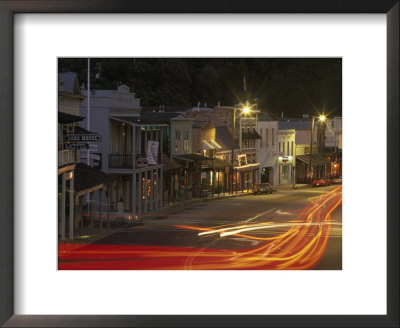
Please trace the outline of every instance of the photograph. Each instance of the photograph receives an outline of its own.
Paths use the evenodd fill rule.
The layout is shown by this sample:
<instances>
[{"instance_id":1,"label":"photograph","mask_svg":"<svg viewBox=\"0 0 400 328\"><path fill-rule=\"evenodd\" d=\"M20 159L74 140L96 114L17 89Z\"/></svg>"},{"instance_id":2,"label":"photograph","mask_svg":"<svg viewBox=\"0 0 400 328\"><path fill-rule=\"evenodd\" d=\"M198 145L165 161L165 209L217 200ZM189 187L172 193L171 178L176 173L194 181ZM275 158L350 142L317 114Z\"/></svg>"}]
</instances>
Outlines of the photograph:
<instances>
[{"instance_id":1,"label":"photograph","mask_svg":"<svg viewBox=\"0 0 400 328\"><path fill-rule=\"evenodd\" d=\"M57 222L58 270L342 270L342 57L284 57L280 58L260 57L195 57L91 58L59 57L57 85L58 113L58 215Z\"/></svg>"}]
</instances>

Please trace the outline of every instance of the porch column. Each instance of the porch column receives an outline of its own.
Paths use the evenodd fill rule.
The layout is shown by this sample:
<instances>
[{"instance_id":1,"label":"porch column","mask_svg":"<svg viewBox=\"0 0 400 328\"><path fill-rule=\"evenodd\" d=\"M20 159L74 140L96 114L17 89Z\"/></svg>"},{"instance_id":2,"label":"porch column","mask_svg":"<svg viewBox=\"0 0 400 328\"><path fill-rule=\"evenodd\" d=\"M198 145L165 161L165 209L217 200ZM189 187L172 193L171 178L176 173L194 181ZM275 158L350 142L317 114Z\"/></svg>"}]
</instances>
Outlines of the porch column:
<instances>
[{"instance_id":1,"label":"porch column","mask_svg":"<svg viewBox=\"0 0 400 328\"><path fill-rule=\"evenodd\" d=\"M174 172L174 173L170 175L170 179L169 184L170 184L169 188L170 186L169 201L171 198L174 202L175 198L176 197L171 197L174 195L175 189L175 178L176 172Z\"/></svg>"},{"instance_id":2,"label":"porch column","mask_svg":"<svg viewBox=\"0 0 400 328\"><path fill-rule=\"evenodd\" d=\"M139 131L138 136L138 154L141 155L142 155L141 151L142 139L142 131L140 125L138 128Z\"/></svg>"},{"instance_id":3,"label":"porch column","mask_svg":"<svg viewBox=\"0 0 400 328\"><path fill-rule=\"evenodd\" d=\"M160 157L160 161L158 162L162 163L163 149L163 127L160 127L159 134L159 141Z\"/></svg>"},{"instance_id":4,"label":"porch column","mask_svg":"<svg viewBox=\"0 0 400 328\"><path fill-rule=\"evenodd\" d=\"M148 135L148 131L146 127L145 132L145 137L144 148L144 152L146 158L147 155L147 151ZM147 182L147 179L146 180Z\"/></svg>"},{"instance_id":5,"label":"porch column","mask_svg":"<svg viewBox=\"0 0 400 328\"><path fill-rule=\"evenodd\" d=\"M136 126L132 125L131 128L132 126L132 168L135 169L136 167Z\"/></svg>"},{"instance_id":6,"label":"porch column","mask_svg":"<svg viewBox=\"0 0 400 328\"><path fill-rule=\"evenodd\" d=\"M141 197L142 189L142 172L140 172L138 173L137 190L137 204L138 208L137 213L139 215L141 215L142 211L142 201Z\"/></svg>"},{"instance_id":7,"label":"porch column","mask_svg":"<svg viewBox=\"0 0 400 328\"><path fill-rule=\"evenodd\" d=\"M219 184L220 181L219 180L220 171L218 169L217 172L217 195L219 196L220 191Z\"/></svg>"},{"instance_id":8,"label":"porch column","mask_svg":"<svg viewBox=\"0 0 400 328\"><path fill-rule=\"evenodd\" d=\"M163 168L160 168L160 175L159 179L160 183L159 182L160 188L160 208L163 208L164 206L164 183Z\"/></svg>"},{"instance_id":9,"label":"porch column","mask_svg":"<svg viewBox=\"0 0 400 328\"><path fill-rule=\"evenodd\" d=\"M112 201L114 205L114 211L117 211L116 204L117 200L118 202L117 196L118 182L116 181L115 180L112 184L111 197L112 195Z\"/></svg>"},{"instance_id":10,"label":"porch column","mask_svg":"<svg viewBox=\"0 0 400 328\"><path fill-rule=\"evenodd\" d=\"M107 230L111 229L110 228L110 218L109 214L110 214L111 193L109 189L111 188L112 190L112 185L107 185L106 193L107 205Z\"/></svg>"},{"instance_id":11,"label":"porch column","mask_svg":"<svg viewBox=\"0 0 400 328\"><path fill-rule=\"evenodd\" d=\"M156 170L156 179L155 184L156 182L155 197L155 209L158 209L159 207L159 188L160 190L159 182L159 178L160 170L158 167Z\"/></svg>"},{"instance_id":12,"label":"porch column","mask_svg":"<svg viewBox=\"0 0 400 328\"><path fill-rule=\"evenodd\" d=\"M83 222L82 207L82 202L83 196L79 196L78 199L79 203L80 217L81 235L82 233L83 235Z\"/></svg>"},{"instance_id":13,"label":"porch column","mask_svg":"<svg viewBox=\"0 0 400 328\"><path fill-rule=\"evenodd\" d=\"M72 170L72 176L70 180L70 184L69 201L69 239L73 240L74 224L74 212L75 208L74 199L74 173Z\"/></svg>"},{"instance_id":14,"label":"porch column","mask_svg":"<svg viewBox=\"0 0 400 328\"><path fill-rule=\"evenodd\" d=\"M94 193L92 192L90 192L90 208L91 224L91 232L93 235L94 231L94 219L93 214L94 216L93 209L93 197Z\"/></svg>"},{"instance_id":15,"label":"porch column","mask_svg":"<svg viewBox=\"0 0 400 328\"><path fill-rule=\"evenodd\" d=\"M136 208L137 194L136 183L137 185L136 178L136 172L132 174L132 186L131 184L132 190L132 218L134 219L136 215Z\"/></svg>"},{"instance_id":16,"label":"porch column","mask_svg":"<svg viewBox=\"0 0 400 328\"><path fill-rule=\"evenodd\" d=\"M144 206L143 213L147 213L148 195L148 171L146 170L147 171L143 172L145 180L144 178ZM146 145L147 143L147 130L146 132Z\"/></svg>"},{"instance_id":17,"label":"porch column","mask_svg":"<svg viewBox=\"0 0 400 328\"><path fill-rule=\"evenodd\" d=\"M150 213L153 209L154 201L154 170L150 170L152 171L149 171L150 177Z\"/></svg>"},{"instance_id":18,"label":"porch column","mask_svg":"<svg viewBox=\"0 0 400 328\"><path fill-rule=\"evenodd\" d=\"M65 220L66 194L66 172L65 172L63 173L62 174L62 193L61 212L61 240L65 240Z\"/></svg>"},{"instance_id":19,"label":"porch column","mask_svg":"<svg viewBox=\"0 0 400 328\"><path fill-rule=\"evenodd\" d=\"M101 232L102 230L102 196L103 188L100 188L99 191L99 196L100 200L99 198L100 203L99 214L100 230Z\"/></svg>"}]
</instances>

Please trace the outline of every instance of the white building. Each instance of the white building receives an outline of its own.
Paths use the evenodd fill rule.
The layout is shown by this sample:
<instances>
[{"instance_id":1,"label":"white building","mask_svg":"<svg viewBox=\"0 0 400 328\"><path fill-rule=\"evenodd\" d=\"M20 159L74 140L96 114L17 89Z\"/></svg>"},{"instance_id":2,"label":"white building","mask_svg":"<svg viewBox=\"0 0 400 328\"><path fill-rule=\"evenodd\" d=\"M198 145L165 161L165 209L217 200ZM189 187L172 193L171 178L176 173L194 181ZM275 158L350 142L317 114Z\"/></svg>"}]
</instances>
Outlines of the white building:
<instances>
[{"instance_id":1,"label":"white building","mask_svg":"<svg viewBox=\"0 0 400 328\"><path fill-rule=\"evenodd\" d=\"M296 182L303 183L309 183L313 178L325 176L337 176L341 174L342 125L340 117L329 118L324 122L320 122L317 117L313 120L310 116L305 114L302 118L283 118L279 119L279 127L280 131L295 130L295 143L296 169L295 174ZM281 151L287 151L287 143L281 145ZM314 122L314 126L312 130L312 122ZM310 136L313 129L313 137Z\"/></svg>"},{"instance_id":2,"label":"white building","mask_svg":"<svg viewBox=\"0 0 400 328\"><path fill-rule=\"evenodd\" d=\"M340 117L332 117L334 118L329 118L326 120L325 141L325 147L336 147L340 149L342 149L342 118Z\"/></svg>"},{"instance_id":3,"label":"white building","mask_svg":"<svg viewBox=\"0 0 400 328\"><path fill-rule=\"evenodd\" d=\"M100 161L99 168L106 173L111 174L115 179L111 188L111 208L119 212L126 212L127 218L138 216L158 209L164 206L162 194L163 186L163 169L162 158L163 138L162 129L168 125L149 119L141 119L140 99L136 98L134 93L131 93L129 87L125 85L120 85L117 90L91 90L90 95L90 112L87 111L87 102L89 97L82 102L81 113L86 117L82 127L86 127L88 118L90 123L88 129L99 134L101 138L100 142L94 144L90 152L90 160L93 165L96 160ZM87 90L81 92L86 96ZM83 150L82 155L87 153Z\"/></svg>"},{"instance_id":4,"label":"white building","mask_svg":"<svg viewBox=\"0 0 400 328\"><path fill-rule=\"evenodd\" d=\"M278 152L280 155L278 158L279 171L278 176L278 184L291 184L295 183L296 152L296 131L293 129L286 130L278 130Z\"/></svg>"},{"instance_id":5,"label":"white building","mask_svg":"<svg viewBox=\"0 0 400 328\"><path fill-rule=\"evenodd\" d=\"M263 111L258 116L258 132L261 138L257 143L257 156L259 164L259 177L258 181L262 183L267 182L274 186L279 185L278 155L277 151L278 139L278 121L271 113Z\"/></svg>"}]
</instances>

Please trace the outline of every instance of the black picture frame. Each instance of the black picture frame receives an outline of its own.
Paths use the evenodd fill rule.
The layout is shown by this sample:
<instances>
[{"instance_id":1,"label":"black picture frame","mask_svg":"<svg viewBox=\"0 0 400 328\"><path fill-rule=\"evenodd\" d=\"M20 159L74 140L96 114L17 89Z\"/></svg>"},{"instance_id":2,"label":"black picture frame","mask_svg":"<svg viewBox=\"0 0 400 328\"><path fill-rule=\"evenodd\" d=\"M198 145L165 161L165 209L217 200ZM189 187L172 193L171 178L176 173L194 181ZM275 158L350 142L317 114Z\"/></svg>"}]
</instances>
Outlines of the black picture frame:
<instances>
[{"instance_id":1,"label":"black picture frame","mask_svg":"<svg viewBox=\"0 0 400 328\"><path fill-rule=\"evenodd\" d=\"M198 1L176 0L97 0L87 1L65 0L40 0L36 1L0 0L0 61L1 65L0 84L0 148L2 153L0 157L0 317L0 323L5 327L147 327L162 326L187 327L210 326L253 327L399 327L399 181L399 16L399 0L273 0L269 1L255 0L204 0ZM365 316L353 315L295 315L291 316L271 315L240 315L236 316L214 315L131 315L116 316L64 315L14 315L13 278L13 209L14 203L13 170L13 136L14 132L13 107L13 16L17 13L385 13L387 18L387 200L387 315L369 315Z\"/></svg>"}]
</instances>

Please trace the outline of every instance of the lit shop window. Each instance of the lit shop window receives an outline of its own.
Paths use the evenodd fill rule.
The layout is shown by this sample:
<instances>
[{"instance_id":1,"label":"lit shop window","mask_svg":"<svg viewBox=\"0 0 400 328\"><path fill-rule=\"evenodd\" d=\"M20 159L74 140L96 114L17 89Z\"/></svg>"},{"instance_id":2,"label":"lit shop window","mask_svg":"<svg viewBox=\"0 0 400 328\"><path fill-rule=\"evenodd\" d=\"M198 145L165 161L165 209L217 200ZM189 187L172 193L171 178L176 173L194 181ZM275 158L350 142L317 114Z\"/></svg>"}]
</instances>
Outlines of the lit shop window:
<instances>
[{"instance_id":1,"label":"lit shop window","mask_svg":"<svg viewBox=\"0 0 400 328\"><path fill-rule=\"evenodd\" d=\"M187 152L189 151L189 131L185 130L183 134L184 140L184 151Z\"/></svg>"},{"instance_id":2,"label":"lit shop window","mask_svg":"<svg viewBox=\"0 0 400 328\"><path fill-rule=\"evenodd\" d=\"M180 130L176 130L175 135L175 151L180 151L181 149L181 135Z\"/></svg>"}]
</instances>

